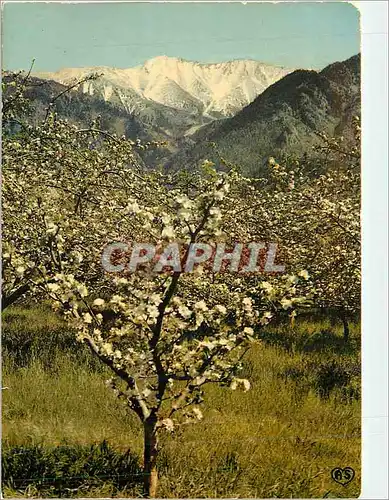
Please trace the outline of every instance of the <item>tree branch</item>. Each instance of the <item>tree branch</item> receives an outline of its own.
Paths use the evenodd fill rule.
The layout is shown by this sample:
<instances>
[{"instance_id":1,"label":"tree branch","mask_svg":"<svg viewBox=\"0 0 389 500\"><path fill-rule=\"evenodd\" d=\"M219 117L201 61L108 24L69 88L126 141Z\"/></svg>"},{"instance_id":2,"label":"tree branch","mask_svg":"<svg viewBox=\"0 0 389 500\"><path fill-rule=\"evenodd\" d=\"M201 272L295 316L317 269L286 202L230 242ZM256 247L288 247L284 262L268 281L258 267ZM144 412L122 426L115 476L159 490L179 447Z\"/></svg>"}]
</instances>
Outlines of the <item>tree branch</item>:
<instances>
[{"instance_id":1,"label":"tree branch","mask_svg":"<svg viewBox=\"0 0 389 500\"><path fill-rule=\"evenodd\" d=\"M100 353L98 348L94 342L91 338L87 337L84 341L90 349L94 355L95 355L105 364L122 380L127 384L129 388L135 392L134 396L130 398L132 404L132 408L141 420L143 422L147 419L150 414L150 411L147 407L146 403L141 397L135 379L129 375L126 371L119 367L115 365L114 361L111 358Z\"/></svg>"}]
</instances>

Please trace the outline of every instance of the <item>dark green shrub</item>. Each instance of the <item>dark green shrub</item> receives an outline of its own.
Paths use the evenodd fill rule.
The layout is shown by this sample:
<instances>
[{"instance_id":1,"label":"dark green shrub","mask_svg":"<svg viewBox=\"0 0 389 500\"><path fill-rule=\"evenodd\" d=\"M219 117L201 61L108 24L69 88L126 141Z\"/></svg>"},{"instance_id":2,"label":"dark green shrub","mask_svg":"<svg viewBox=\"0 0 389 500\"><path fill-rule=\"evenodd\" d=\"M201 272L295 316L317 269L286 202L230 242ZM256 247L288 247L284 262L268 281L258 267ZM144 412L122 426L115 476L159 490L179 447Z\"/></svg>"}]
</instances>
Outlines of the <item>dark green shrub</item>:
<instances>
[{"instance_id":1,"label":"dark green shrub","mask_svg":"<svg viewBox=\"0 0 389 500\"><path fill-rule=\"evenodd\" d=\"M292 365L282 371L279 375L286 380L290 380L294 382L298 393L304 394L310 389L314 391L320 398L327 399L333 393L345 403L349 403L355 400L359 400L361 393L361 382L360 363L355 359L348 357L328 357L324 360L317 355L312 355L312 359L306 355L307 357L297 365Z\"/></svg>"},{"instance_id":2,"label":"dark green shrub","mask_svg":"<svg viewBox=\"0 0 389 500\"><path fill-rule=\"evenodd\" d=\"M317 368L315 375L314 386L317 393L320 397L328 398L333 389L347 386L350 381L350 375L347 369L346 369L334 360L329 361L331 362L323 363Z\"/></svg>"},{"instance_id":3,"label":"dark green shrub","mask_svg":"<svg viewBox=\"0 0 389 500\"><path fill-rule=\"evenodd\" d=\"M115 450L105 442L99 445L85 446L62 446L46 448L39 446L19 446L2 450L2 478L4 487L21 492L32 489L40 496L60 497L64 496L68 497L77 496L92 488L100 488L109 484L111 493L126 490L135 490L141 482L142 476L137 456L128 451L123 453Z\"/></svg>"}]
</instances>

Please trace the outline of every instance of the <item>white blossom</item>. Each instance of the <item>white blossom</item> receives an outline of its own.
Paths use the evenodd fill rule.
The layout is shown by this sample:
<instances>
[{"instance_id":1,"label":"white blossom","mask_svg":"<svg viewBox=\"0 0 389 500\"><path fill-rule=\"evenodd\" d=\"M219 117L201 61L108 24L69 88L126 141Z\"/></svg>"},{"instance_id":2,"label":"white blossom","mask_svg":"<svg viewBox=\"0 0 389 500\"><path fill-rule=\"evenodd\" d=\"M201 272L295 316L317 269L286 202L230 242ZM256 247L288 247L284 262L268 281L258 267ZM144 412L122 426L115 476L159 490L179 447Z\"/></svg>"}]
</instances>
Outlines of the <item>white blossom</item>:
<instances>
[{"instance_id":1,"label":"white blossom","mask_svg":"<svg viewBox=\"0 0 389 500\"><path fill-rule=\"evenodd\" d=\"M223 314L223 315L227 313L227 310L225 306L218 304L216 305L215 306L215 310L220 313Z\"/></svg>"},{"instance_id":2,"label":"white blossom","mask_svg":"<svg viewBox=\"0 0 389 500\"><path fill-rule=\"evenodd\" d=\"M187 306L183 305L179 307L178 310L179 313L183 318L188 319L191 317L192 313L192 312Z\"/></svg>"},{"instance_id":3,"label":"white blossom","mask_svg":"<svg viewBox=\"0 0 389 500\"><path fill-rule=\"evenodd\" d=\"M85 297L88 296L88 291L85 285L83 284L77 286L77 290L81 297Z\"/></svg>"},{"instance_id":4,"label":"white blossom","mask_svg":"<svg viewBox=\"0 0 389 500\"><path fill-rule=\"evenodd\" d=\"M49 283L47 286L47 287L51 292L55 292L59 290L60 288L60 286L56 283Z\"/></svg>"},{"instance_id":5,"label":"white blossom","mask_svg":"<svg viewBox=\"0 0 389 500\"><path fill-rule=\"evenodd\" d=\"M204 300L200 300L194 304L195 309L199 311L204 311L204 312L208 310L208 308Z\"/></svg>"},{"instance_id":6,"label":"white blossom","mask_svg":"<svg viewBox=\"0 0 389 500\"><path fill-rule=\"evenodd\" d=\"M281 305L283 309L287 309L291 307L292 307L292 301L289 299L283 298L280 302Z\"/></svg>"},{"instance_id":7,"label":"white blossom","mask_svg":"<svg viewBox=\"0 0 389 500\"><path fill-rule=\"evenodd\" d=\"M89 313L85 313L84 315L83 313L83 319L84 323L91 324L93 320L91 315Z\"/></svg>"},{"instance_id":8,"label":"white blossom","mask_svg":"<svg viewBox=\"0 0 389 500\"><path fill-rule=\"evenodd\" d=\"M100 298L96 298L93 302L93 305L96 306L103 306L105 303L104 299Z\"/></svg>"},{"instance_id":9,"label":"white blossom","mask_svg":"<svg viewBox=\"0 0 389 500\"><path fill-rule=\"evenodd\" d=\"M193 407L193 412L195 416L198 420L202 420L203 419L203 415L200 409L196 407L194 409Z\"/></svg>"},{"instance_id":10,"label":"white blossom","mask_svg":"<svg viewBox=\"0 0 389 500\"><path fill-rule=\"evenodd\" d=\"M173 432L174 430L174 425L173 421L169 418L166 418L161 421L161 425L167 430L170 432Z\"/></svg>"},{"instance_id":11,"label":"white blossom","mask_svg":"<svg viewBox=\"0 0 389 500\"><path fill-rule=\"evenodd\" d=\"M163 238L166 238L171 239L175 238L175 232L173 227L171 226L165 226L161 234Z\"/></svg>"}]
</instances>

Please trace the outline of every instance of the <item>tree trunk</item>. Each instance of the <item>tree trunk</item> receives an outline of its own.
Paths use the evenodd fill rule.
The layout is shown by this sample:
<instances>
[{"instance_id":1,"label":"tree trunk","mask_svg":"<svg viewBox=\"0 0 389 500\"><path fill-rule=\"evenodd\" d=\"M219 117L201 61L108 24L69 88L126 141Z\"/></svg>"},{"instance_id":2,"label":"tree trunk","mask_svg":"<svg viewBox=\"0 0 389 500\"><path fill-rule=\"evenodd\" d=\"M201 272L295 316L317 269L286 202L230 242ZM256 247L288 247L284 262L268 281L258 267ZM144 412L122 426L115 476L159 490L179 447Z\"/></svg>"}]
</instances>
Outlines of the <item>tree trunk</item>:
<instances>
[{"instance_id":1,"label":"tree trunk","mask_svg":"<svg viewBox=\"0 0 389 500\"><path fill-rule=\"evenodd\" d=\"M1 303L1 310L3 311L8 307L18 300L20 298L26 293L29 291L29 285L27 284L23 284L25 285L22 285L11 293L8 296L3 294L2 296Z\"/></svg>"},{"instance_id":2,"label":"tree trunk","mask_svg":"<svg viewBox=\"0 0 389 500\"><path fill-rule=\"evenodd\" d=\"M342 309L341 313L341 317L343 325L344 331L344 339L346 343L348 342L349 338L349 325L346 311Z\"/></svg>"},{"instance_id":3,"label":"tree trunk","mask_svg":"<svg viewBox=\"0 0 389 500\"><path fill-rule=\"evenodd\" d=\"M155 416L150 416L144 423L144 466L143 470L144 476L144 493L146 498L155 498L157 493L158 479L158 474L156 465L158 450L157 430L156 427L157 420Z\"/></svg>"}]
</instances>

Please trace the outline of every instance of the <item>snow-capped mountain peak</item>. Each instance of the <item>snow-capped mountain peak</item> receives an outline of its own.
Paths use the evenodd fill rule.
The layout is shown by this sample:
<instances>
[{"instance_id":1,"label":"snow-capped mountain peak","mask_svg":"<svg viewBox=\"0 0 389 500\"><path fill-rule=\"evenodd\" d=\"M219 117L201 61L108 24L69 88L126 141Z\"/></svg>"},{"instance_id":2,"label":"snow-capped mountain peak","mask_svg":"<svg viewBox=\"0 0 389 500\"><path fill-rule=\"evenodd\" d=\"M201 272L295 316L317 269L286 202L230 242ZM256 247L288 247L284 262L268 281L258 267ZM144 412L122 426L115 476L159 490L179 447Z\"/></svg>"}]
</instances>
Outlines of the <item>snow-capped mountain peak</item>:
<instances>
[{"instance_id":1,"label":"snow-capped mountain peak","mask_svg":"<svg viewBox=\"0 0 389 500\"><path fill-rule=\"evenodd\" d=\"M36 76L69 85L78 81L93 73L104 74L96 80L85 82L82 87L83 92L95 95L124 108L129 112L164 129L170 134L175 128L173 122L166 127L165 119L183 121L183 132L215 119L232 116L251 102L269 86L293 70L274 66L251 60L237 60L215 63L202 63L189 61L175 57L160 55L147 61L142 65L126 69L104 67L74 68L63 69L53 73L41 73ZM172 118L172 111L178 111L178 115Z\"/></svg>"}]
</instances>

